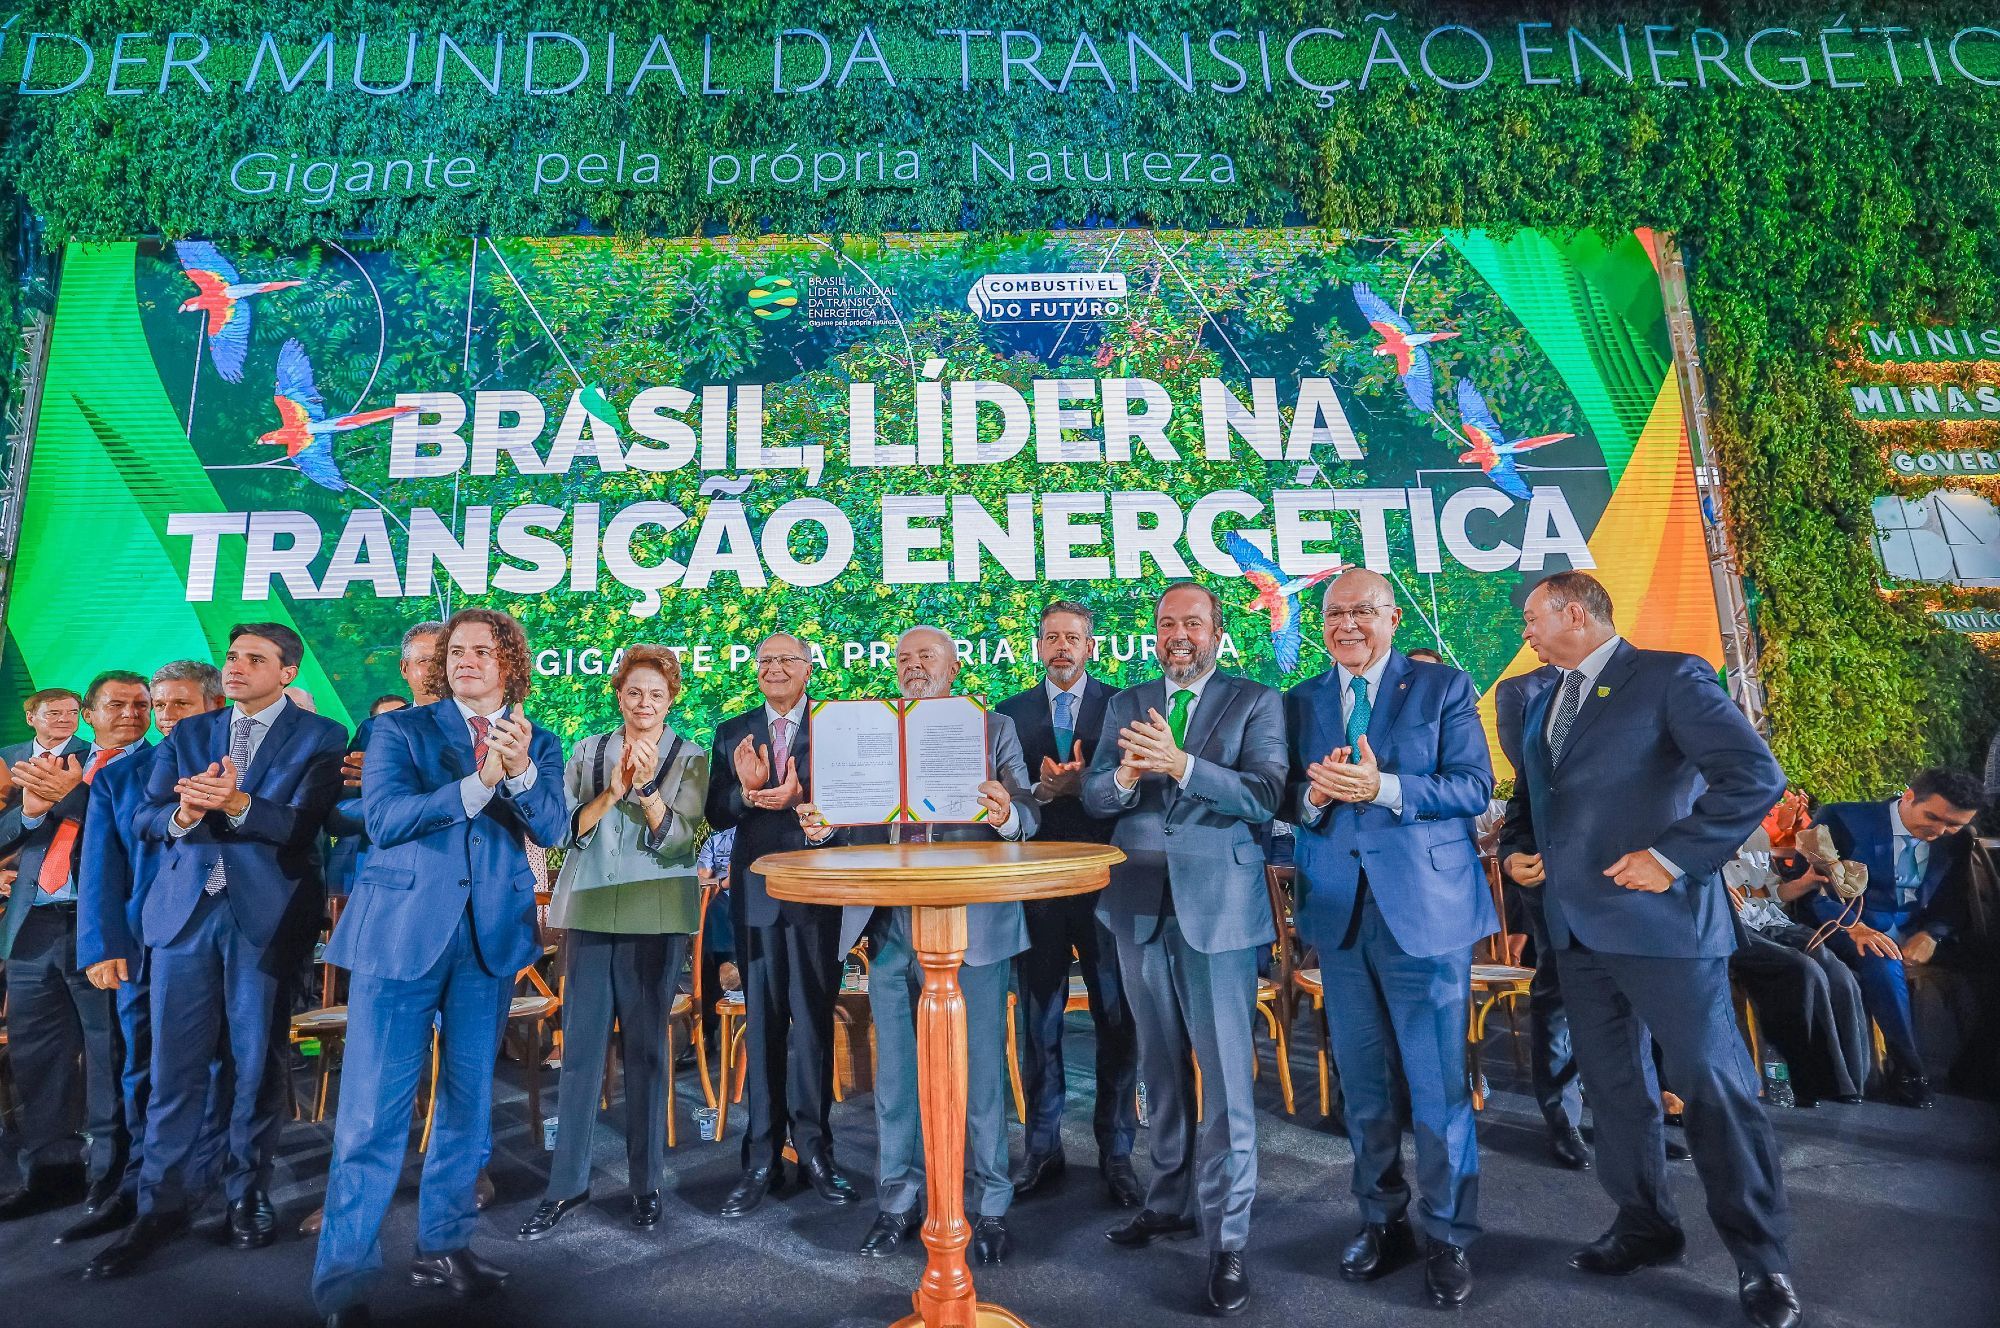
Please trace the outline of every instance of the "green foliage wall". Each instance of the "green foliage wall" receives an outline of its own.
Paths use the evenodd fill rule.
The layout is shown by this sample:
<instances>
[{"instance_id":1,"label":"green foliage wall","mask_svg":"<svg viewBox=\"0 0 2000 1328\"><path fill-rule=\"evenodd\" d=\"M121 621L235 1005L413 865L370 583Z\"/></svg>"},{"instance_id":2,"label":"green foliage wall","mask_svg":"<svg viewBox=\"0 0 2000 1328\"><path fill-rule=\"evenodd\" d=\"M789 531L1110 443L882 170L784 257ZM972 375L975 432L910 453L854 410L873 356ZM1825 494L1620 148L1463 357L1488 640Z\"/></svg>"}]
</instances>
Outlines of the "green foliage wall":
<instances>
[{"instance_id":1,"label":"green foliage wall","mask_svg":"<svg viewBox=\"0 0 2000 1328\"><path fill-rule=\"evenodd\" d=\"M1545 87L1497 76L1468 92L1395 76L1322 100L1298 88L1228 97L1185 93L1154 75L1136 91L1090 83L1063 94L959 85L958 48L932 34L949 27L1159 35L1326 25L1368 41L1370 7L1268 0L1216 9L1185 3L1035 3L875 8L849 0L629 4L439 0L246 11L239 4L191 3L171 13L118 0L76 0L23 18L0 60L0 170L15 207L37 215L48 241L190 234L295 242L336 231L388 242L473 234L648 233L1018 229L1131 221L1172 228L1304 222L1371 233L1409 225L1673 230L1687 250L1736 542L1757 591L1774 746L1799 785L1822 797L1883 793L1920 762L1974 763L1999 711L1992 667L1966 639L1931 628L1918 605L1880 596L1868 541L1870 498L1891 486L1876 439L1847 417L1838 361L1855 324L1980 320L2000 314L2000 175L1990 165L2000 91L1964 77L1887 76L1878 53L1846 68L1869 71L1865 86L1664 88L1597 70ZM926 146L945 154L970 140L1207 148L1235 155L1240 183L1224 188L974 185L941 172L920 186L706 192L702 164L713 148ZM429 39L410 94L369 98L346 86L354 33L365 29L381 48L368 73L393 83L407 31L449 31L471 52L496 32L616 30L629 62L663 31L689 84L699 79L702 31L715 35L715 82L738 90L728 97L685 96L661 78L634 96L526 96L511 46L501 94L491 97L456 65L441 94L429 91ZM81 33L106 50L115 32L164 32L168 25L216 37L215 91L106 98L101 67L87 90L60 98L16 96L22 32ZM443 196L244 201L223 187L230 163L249 149L350 157L436 148L473 154L501 183ZM1490 35L1505 72L1516 20L1578 24L1609 44L1617 24L1711 25L1737 44L1767 25L1800 30L1772 49L1816 52L1829 14L1762 4L1547 5L1498 18L1490 6L1423 7L1389 25L1408 57L1431 24L1464 20ZM843 90L795 96L770 92L770 34L795 25L828 32L838 57L870 21L903 86L861 76ZM623 139L666 157L670 188L530 191L519 170L538 151L586 152ZM338 91L240 91L243 70L266 27L299 58L325 30L339 28ZM1973 6L1910 6L1850 15L1850 22L1944 33L1988 20ZM1320 41L1298 61L1306 72L1359 61ZM998 72L982 53L975 81Z\"/></svg>"}]
</instances>

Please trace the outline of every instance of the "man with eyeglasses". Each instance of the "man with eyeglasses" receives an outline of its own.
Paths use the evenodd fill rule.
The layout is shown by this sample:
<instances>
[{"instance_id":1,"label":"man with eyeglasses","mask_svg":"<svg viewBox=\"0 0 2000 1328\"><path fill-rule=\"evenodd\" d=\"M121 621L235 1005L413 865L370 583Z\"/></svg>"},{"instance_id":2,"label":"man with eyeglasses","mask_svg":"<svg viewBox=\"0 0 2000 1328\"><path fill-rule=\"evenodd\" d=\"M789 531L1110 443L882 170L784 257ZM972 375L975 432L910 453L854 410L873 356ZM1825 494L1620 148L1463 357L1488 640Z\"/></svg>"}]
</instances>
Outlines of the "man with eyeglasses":
<instances>
[{"instance_id":1,"label":"man with eyeglasses","mask_svg":"<svg viewBox=\"0 0 2000 1328\"><path fill-rule=\"evenodd\" d=\"M1319 953L1331 1043L1343 1085L1353 1162L1352 1186L1364 1224L1341 1254L1341 1275L1351 1282L1373 1281L1422 1256L1428 1300L1441 1309L1462 1306L1473 1285L1466 1251L1477 1236L1478 1156L1464 1056L1472 946L1498 926L1474 839L1474 818L1484 811L1495 787L1475 692L1467 673L1441 664L1416 662L1392 647L1401 612L1385 577L1357 567L1328 582L1324 599L1324 640L1335 667L1293 688L1285 697L1291 761L1287 803L1296 819L1299 876L1295 918L1301 940ZM1400 1054L1415 1124L1422 1251L1412 1228L1388 1049L1392 1041Z\"/></svg>"},{"instance_id":2,"label":"man with eyeglasses","mask_svg":"<svg viewBox=\"0 0 2000 1328\"><path fill-rule=\"evenodd\" d=\"M728 870L729 906L744 994L747 1124L742 1151L743 1174L722 1205L723 1217L743 1217L784 1182L780 1157L789 1137L802 1179L829 1205L854 1203L856 1191L834 1161L829 1117L832 1098L832 1027L843 954L839 947L841 911L836 907L775 900L751 864L767 854L809 847L795 810L809 795L809 647L790 632L765 637L756 650L756 682L763 703L720 724L715 733L705 817L716 832L736 832Z\"/></svg>"}]
</instances>

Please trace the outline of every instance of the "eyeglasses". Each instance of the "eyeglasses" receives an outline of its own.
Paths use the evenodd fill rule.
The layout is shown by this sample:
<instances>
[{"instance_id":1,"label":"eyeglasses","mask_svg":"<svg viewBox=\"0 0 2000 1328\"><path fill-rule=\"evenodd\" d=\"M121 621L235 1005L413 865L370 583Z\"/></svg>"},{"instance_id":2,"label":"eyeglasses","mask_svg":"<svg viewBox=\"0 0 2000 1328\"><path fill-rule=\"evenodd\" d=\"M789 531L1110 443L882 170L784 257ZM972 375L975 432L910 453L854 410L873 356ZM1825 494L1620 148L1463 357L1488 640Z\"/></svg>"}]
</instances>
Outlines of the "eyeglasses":
<instances>
[{"instance_id":1,"label":"eyeglasses","mask_svg":"<svg viewBox=\"0 0 2000 1328\"><path fill-rule=\"evenodd\" d=\"M1327 608L1324 613L1324 618L1327 623L1351 622L1358 626L1369 626L1388 609L1394 606L1383 606L1371 603L1354 606L1350 608Z\"/></svg>"},{"instance_id":2,"label":"eyeglasses","mask_svg":"<svg viewBox=\"0 0 2000 1328\"><path fill-rule=\"evenodd\" d=\"M758 658L757 665L759 669L771 665L789 667L807 664L809 662L805 657L793 654Z\"/></svg>"}]
</instances>

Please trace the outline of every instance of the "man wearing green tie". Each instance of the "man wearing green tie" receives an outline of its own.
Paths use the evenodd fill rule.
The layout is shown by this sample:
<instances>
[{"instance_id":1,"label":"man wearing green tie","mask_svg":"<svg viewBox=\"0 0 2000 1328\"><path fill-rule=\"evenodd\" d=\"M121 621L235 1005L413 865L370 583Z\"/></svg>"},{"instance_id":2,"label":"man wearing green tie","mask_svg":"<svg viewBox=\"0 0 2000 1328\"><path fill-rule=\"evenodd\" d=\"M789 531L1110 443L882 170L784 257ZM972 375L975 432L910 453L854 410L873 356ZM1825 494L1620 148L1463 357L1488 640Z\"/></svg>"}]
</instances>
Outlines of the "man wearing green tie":
<instances>
[{"instance_id":1,"label":"man wearing green tie","mask_svg":"<svg viewBox=\"0 0 2000 1328\"><path fill-rule=\"evenodd\" d=\"M1171 586L1156 605L1154 650L1164 676L1111 698L1082 794L1086 812L1116 820L1111 841L1127 855L1098 899L1098 915L1114 937L1138 1036L1141 1078L1148 1086L1152 1178L1141 1213L1106 1236L1126 1249L1202 1233L1208 1244L1207 1305L1218 1315L1241 1314L1250 1294L1243 1255L1257 1180L1251 1024L1257 990L1256 950L1275 939L1255 827L1274 817L1288 775L1283 718L1277 691L1216 670L1221 602L1201 585ZM1201 1071L1203 1098L1198 1126L1190 1053Z\"/></svg>"}]
</instances>

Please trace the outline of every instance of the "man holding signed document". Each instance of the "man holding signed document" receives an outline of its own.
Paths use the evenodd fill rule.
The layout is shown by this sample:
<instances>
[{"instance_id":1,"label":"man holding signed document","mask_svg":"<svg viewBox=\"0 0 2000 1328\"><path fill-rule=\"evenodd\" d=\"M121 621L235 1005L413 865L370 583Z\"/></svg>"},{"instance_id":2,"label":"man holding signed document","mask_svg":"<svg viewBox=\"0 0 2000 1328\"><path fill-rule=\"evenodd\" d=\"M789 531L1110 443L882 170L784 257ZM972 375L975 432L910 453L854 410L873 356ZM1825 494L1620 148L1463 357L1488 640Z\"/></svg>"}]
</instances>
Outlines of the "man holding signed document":
<instances>
[{"instance_id":1,"label":"man holding signed document","mask_svg":"<svg viewBox=\"0 0 2000 1328\"><path fill-rule=\"evenodd\" d=\"M1027 840L1039 825L1039 810L1013 721L950 692L960 667L951 636L939 628L919 625L902 633L895 654L901 706L879 701L815 703L812 800L797 807L798 822L813 845ZM920 1131L915 1014L921 980L907 909L844 908L838 953L866 935L871 947L869 998L877 1038L878 1216L861 1246L864 1254L887 1257L918 1227L925 1178ZM969 1067L966 1158L971 1190L972 1254L982 1264L1000 1263L1012 1249L1004 1218L1012 1199L1004 1105L1006 999L1012 960L1029 942L1021 904L1009 902L967 908L968 943L959 977L965 1000Z\"/></svg>"}]
</instances>

